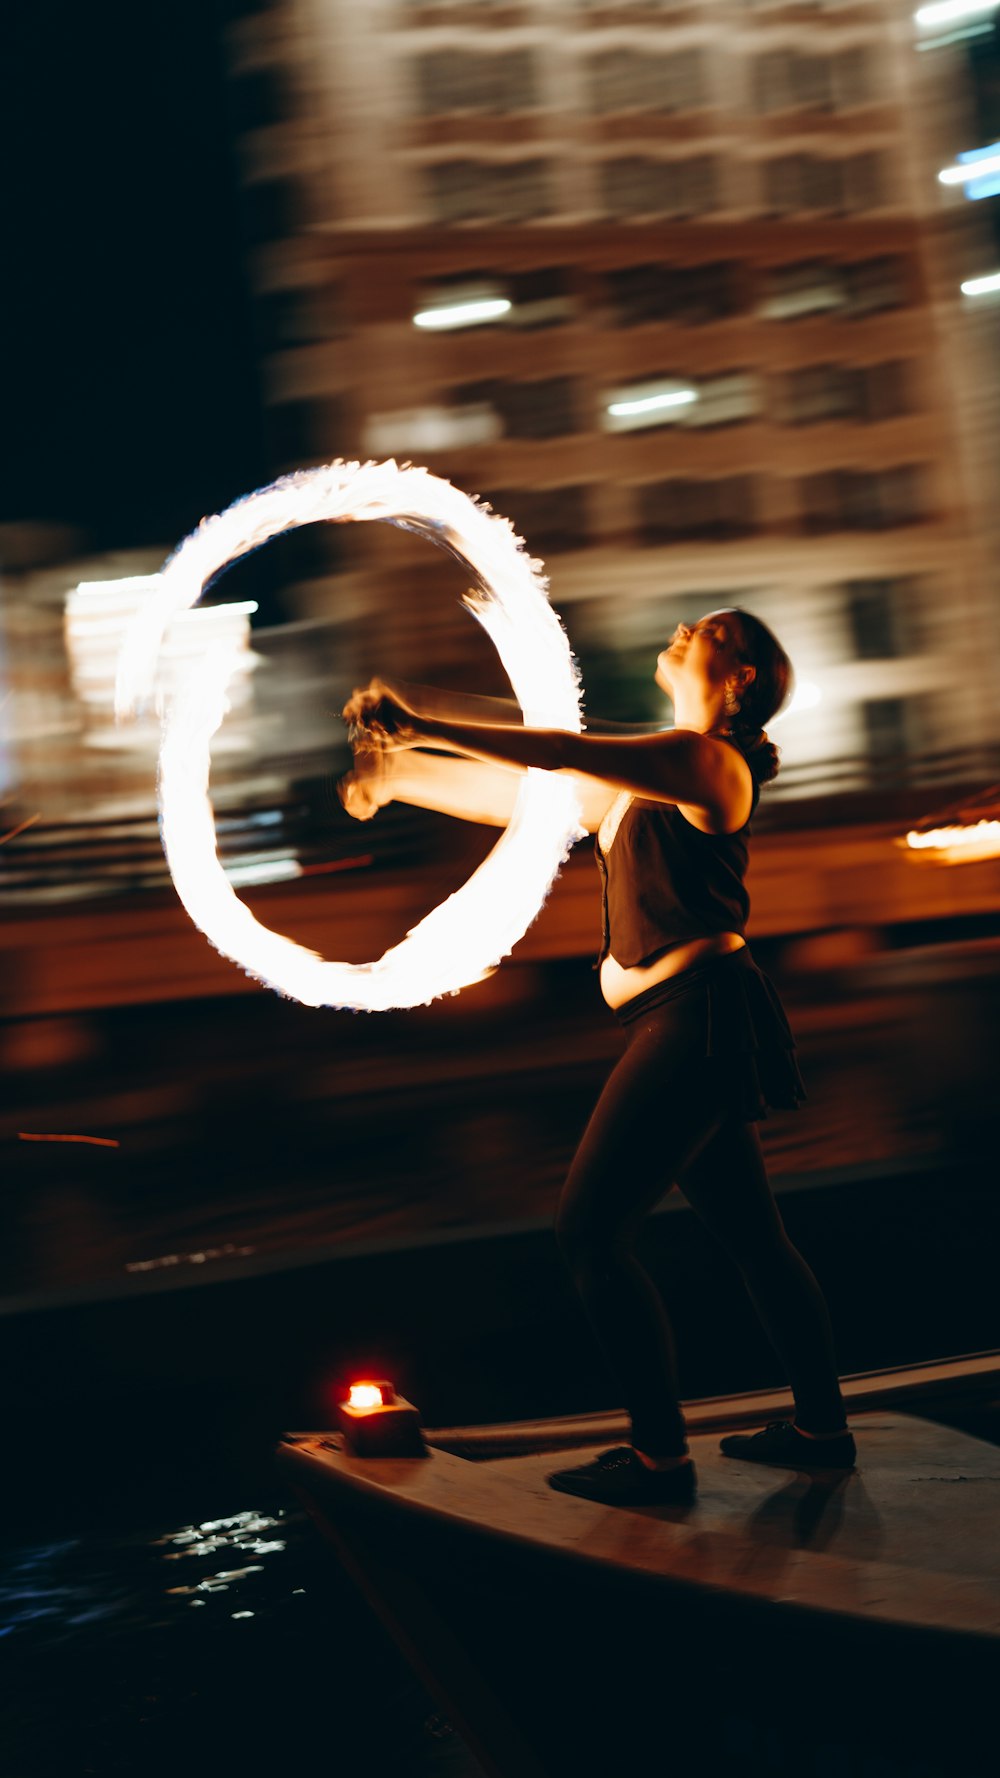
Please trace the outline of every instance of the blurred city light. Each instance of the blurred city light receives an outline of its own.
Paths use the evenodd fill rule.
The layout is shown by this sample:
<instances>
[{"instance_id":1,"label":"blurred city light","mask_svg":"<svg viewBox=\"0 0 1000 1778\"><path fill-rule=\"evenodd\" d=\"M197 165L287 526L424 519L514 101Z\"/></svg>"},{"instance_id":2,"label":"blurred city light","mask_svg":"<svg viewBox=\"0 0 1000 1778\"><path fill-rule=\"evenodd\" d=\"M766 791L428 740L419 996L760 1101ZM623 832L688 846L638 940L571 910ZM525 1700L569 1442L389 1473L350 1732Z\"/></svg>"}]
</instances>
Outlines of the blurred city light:
<instances>
[{"instance_id":1,"label":"blurred city light","mask_svg":"<svg viewBox=\"0 0 1000 1778\"><path fill-rule=\"evenodd\" d=\"M73 689L88 718L86 745L114 750L157 743L160 727L154 717L125 731L115 725L115 683L121 649L129 629L153 603L163 580L159 574L80 583L66 595L64 606L64 636ZM208 648L225 648L244 675L254 665L250 645L250 619L259 607L252 599L175 613L166 631L154 678L156 699L160 703L171 694L189 664Z\"/></svg>"},{"instance_id":2,"label":"blurred city light","mask_svg":"<svg viewBox=\"0 0 1000 1778\"><path fill-rule=\"evenodd\" d=\"M977 861L1000 856L1000 820L982 819L972 825L952 825L924 831L912 830L906 834L906 845L913 850L938 853L946 862Z\"/></svg>"},{"instance_id":3,"label":"blurred city light","mask_svg":"<svg viewBox=\"0 0 1000 1778\"><path fill-rule=\"evenodd\" d=\"M695 390L686 389L670 393L661 393L629 401L615 402L608 405L608 413L617 416L636 415L676 406L686 405L699 399Z\"/></svg>"},{"instance_id":4,"label":"blurred city light","mask_svg":"<svg viewBox=\"0 0 1000 1778\"><path fill-rule=\"evenodd\" d=\"M958 157L958 164L940 171L937 180L946 185L965 184L967 197L972 201L996 195L1000 190L1000 143L994 143L983 148L961 153Z\"/></svg>"},{"instance_id":5,"label":"blurred city light","mask_svg":"<svg viewBox=\"0 0 1000 1778\"><path fill-rule=\"evenodd\" d=\"M1000 271L989 275L964 281L960 284L963 294L974 297L994 292L1000 292Z\"/></svg>"},{"instance_id":6,"label":"blurred city light","mask_svg":"<svg viewBox=\"0 0 1000 1778\"><path fill-rule=\"evenodd\" d=\"M414 325L427 330L445 330L484 323L498 318L510 311L512 302L504 298L478 300L420 311L412 317Z\"/></svg>"},{"instance_id":7,"label":"blurred city light","mask_svg":"<svg viewBox=\"0 0 1000 1778\"><path fill-rule=\"evenodd\" d=\"M250 886L298 879L302 874L302 868L298 861L289 857L269 857L258 860L241 861L237 864L223 864L223 869L227 879L233 886Z\"/></svg>"},{"instance_id":8,"label":"blurred city light","mask_svg":"<svg viewBox=\"0 0 1000 1778\"><path fill-rule=\"evenodd\" d=\"M922 7L913 15L916 23L922 28L929 29L967 19L980 18L995 11L1000 0L940 0L940 3Z\"/></svg>"},{"instance_id":9,"label":"blurred city light","mask_svg":"<svg viewBox=\"0 0 1000 1778\"><path fill-rule=\"evenodd\" d=\"M781 721L794 714L798 715L816 707L822 699L822 692L820 687L815 681L803 680L797 682L791 699L786 707L771 719L771 724Z\"/></svg>"}]
</instances>

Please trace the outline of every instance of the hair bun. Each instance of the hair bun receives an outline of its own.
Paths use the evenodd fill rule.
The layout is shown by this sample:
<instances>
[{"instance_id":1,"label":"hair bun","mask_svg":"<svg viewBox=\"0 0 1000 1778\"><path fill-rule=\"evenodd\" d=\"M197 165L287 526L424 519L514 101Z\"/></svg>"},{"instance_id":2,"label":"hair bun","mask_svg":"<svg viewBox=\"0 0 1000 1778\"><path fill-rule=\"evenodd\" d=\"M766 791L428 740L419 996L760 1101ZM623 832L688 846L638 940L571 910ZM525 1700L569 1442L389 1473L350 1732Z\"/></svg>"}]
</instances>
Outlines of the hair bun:
<instances>
[{"instance_id":1,"label":"hair bun","mask_svg":"<svg viewBox=\"0 0 1000 1778\"><path fill-rule=\"evenodd\" d=\"M780 766L780 752L763 729L753 728L748 724L739 735L742 745L742 750L756 782L760 785L768 782L777 776Z\"/></svg>"}]
</instances>

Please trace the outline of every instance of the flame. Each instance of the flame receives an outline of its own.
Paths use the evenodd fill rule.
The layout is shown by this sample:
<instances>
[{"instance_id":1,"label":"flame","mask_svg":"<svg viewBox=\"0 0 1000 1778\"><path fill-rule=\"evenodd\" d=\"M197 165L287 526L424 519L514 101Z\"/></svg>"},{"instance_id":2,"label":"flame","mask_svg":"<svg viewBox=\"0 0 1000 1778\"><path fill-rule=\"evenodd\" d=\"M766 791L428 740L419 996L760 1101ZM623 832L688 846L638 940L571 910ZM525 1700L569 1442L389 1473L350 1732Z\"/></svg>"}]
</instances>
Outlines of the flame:
<instances>
[{"instance_id":1,"label":"flame","mask_svg":"<svg viewBox=\"0 0 1000 1778\"><path fill-rule=\"evenodd\" d=\"M348 1406L358 1409L370 1409L383 1405L383 1397L381 1388L373 1384L355 1384L350 1387Z\"/></svg>"},{"instance_id":2,"label":"flame","mask_svg":"<svg viewBox=\"0 0 1000 1778\"><path fill-rule=\"evenodd\" d=\"M911 830L906 835L906 845L913 850L926 850L940 853L944 861L951 862L983 860L1000 855L1000 820L983 818L974 823L948 825L925 831Z\"/></svg>"},{"instance_id":3,"label":"flame","mask_svg":"<svg viewBox=\"0 0 1000 1778\"><path fill-rule=\"evenodd\" d=\"M374 1011L425 1004L483 978L507 955L533 922L574 842L583 835L578 798L571 784L553 773L527 771L511 822L489 856L465 884L374 963L350 964L326 959L262 925L238 899L219 862L209 789L210 743L228 711L226 689L237 662L233 647L210 646L196 663L185 663L165 710L160 756L159 789L162 840L177 893L194 923L220 951L262 983L306 1004ZM541 564L530 559L508 521L423 468L339 461L283 477L201 523L169 560L125 636L118 663L116 707L121 720L153 695L159 649L172 617L196 603L208 581L230 562L280 533L317 520L387 521L425 535L470 567L483 590L465 603L493 640L528 725L582 730L580 676L563 627L549 604Z\"/></svg>"}]
</instances>

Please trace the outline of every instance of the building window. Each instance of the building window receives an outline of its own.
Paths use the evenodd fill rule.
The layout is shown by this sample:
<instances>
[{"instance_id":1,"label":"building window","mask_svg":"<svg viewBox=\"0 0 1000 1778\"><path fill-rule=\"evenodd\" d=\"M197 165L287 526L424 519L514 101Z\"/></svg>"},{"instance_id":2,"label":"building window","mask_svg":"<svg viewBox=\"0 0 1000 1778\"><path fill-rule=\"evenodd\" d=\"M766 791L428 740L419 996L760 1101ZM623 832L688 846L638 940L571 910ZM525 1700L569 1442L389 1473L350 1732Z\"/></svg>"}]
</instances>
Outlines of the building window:
<instances>
[{"instance_id":1,"label":"building window","mask_svg":"<svg viewBox=\"0 0 1000 1778\"><path fill-rule=\"evenodd\" d=\"M601 168L604 210L612 216L667 215L676 216L705 214L718 206L718 181L716 164L710 156L691 157L683 160L664 160L632 156L606 161Z\"/></svg>"},{"instance_id":2,"label":"building window","mask_svg":"<svg viewBox=\"0 0 1000 1778\"><path fill-rule=\"evenodd\" d=\"M653 546L686 539L720 541L749 535L758 529L756 478L750 475L702 481L675 479L642 487L638 490L638 536L643 544Z\"/></svg>"},{"instance_id":3,"label":"building window","mask_svg":"<svg viewBox=\"0 0 1000 1778\"><path fill-rule=\"evenodd\" d=\"M889 200L888 187L887 160L885 155L878 151L868 151L850 157L844 162L846 206L849 211L860 211L884 206Z\"/></svg>"},{"instance_id":4,"label":"building window","mask_svg":"<svg viewBox=\"0 0 1000 1778\"><path fill-rule=\"evenodd\" d=\"M753 100L755 111L765 115L790 109L833 110L833 89L831 65L827 57L803 54L783 47L757 57L753 67Z\"/></svg>"},{"instance_id":5,"label":"building window","mask_svg":"<svg viewBox=\"0 0 1000 1778\"><path fill-rule=\"evenodd\" d=\"M627 327L655 322L696 325L726 319L738 313L743 305L739 266L734 262L720 262L681 267L652 264L627 267L607 274L614 324Z\"/></svg>"},{"instance_id":6,"label":"building window","mask_svg":"<svg viewBox=\"0 0 1000 1778\"><path fill-rule=\"evenodd\" d=\"M484 406L497 415L498 435L521 439L548 439L573 434L580 429L577 380L567 376L548 379L528 381L492 380L457 386L453 397L461 408Z\"/></svg>"},{"instance_id":7,"label":"building window","mask_svg":"<svg viewBox=\"0 0 1000 1778\"><path fill-rule=\"evenodd\" d=\"M810 535L846 530L878 530L902 527L918 522L928 516L921 465L902 465L885 470L834 470L803 478L800 484L801 528Z\"/></svg>"},{"instance_id":8,"label":"building window","mask_svg":"<svg viewBox=\"0 0 1000 1778\"><path fill-rule=\"evenodd\" d=\"M508 318L508 325L531 330L564 324L573 319L576 307L569 271L564 267L551 267L512 274L508 280L508 290L513 306Z\"/></svg>"},{"instance_id":9,"label":"building window","mask_svg":"<svg viewBox=\"0 0 1000 1778\"><path fill-rule=\"evenodd\" d=\"M883 660L899 658L915 651L914 586L911 579L851 580L844 587L853 658L860 660Z\"/></svg>"},{"instance_id":10,"label":"building window","mask_svg":"<svg viewBox=\"0 0 1000 1778\"><path fill-rule=\"evenodd\" d=\"M585 548L588 541L587 524L588 488L582 485L536 489L506 489L489 493L485 497L494 510L510 520L517 535L523 538L530 553L541 554L566 552Z\"/></svg>"},{"instance_id":11,"label":"building window","mask_svg":"<svg viewBox=\"0 0 1000 1778\"><path fill-rule=\"evenodd\" d=\"M500 418L488 402L470 400L448 406L427 406L370 415L366 423L362 442L364 451L375 457L410 455L416 457L457 449L465 449L493 442L501 436Z\"/></svg>"},{"instance_id":12,"label":"building window","mask_svg":"<svg viewBox=\"0 0 1000 1778\"><path fill-rule=\"evenodd\" d=\"M632 111L668 113L697 108L705 103L705 87L703 53L699 48L693 47L668 56L646 54L631 48L613 49L589 62L587 72L591 111L598 114L626 113Z\"/></svg>"},{"instance_id":13,"label":"building window","mask_svg":"<svg viewBox=\"0 0 1000 1778\"><path fill-rule=\"evenodd\" d=\"M735 424L751 419L759 410L757 380L743 371L734 371L702 379L658 376L607 391L603 403L602 425L610 432L633 432L671 425L705 428Z\"/></svg>"},{"instance_id":14,"label":"building window","mask_svg":"<svg viewBox=\"0 0 1000 1778\"><path fill-rule=\"evenodd\" d=\"M854 318L904 305L907 300L907 263L900 256L881 256L876 258L844 264L816 261L805 261L774 267L765 274L759 312L766 319L787 320L824 313L842 313L845 317Z\"/></svg>"},{"instance_id":15,"label":"building window","mask_svg":"<svg viewBox=\"0 0 1000 1778\"><path fill-rule=\"evenodd\" d=\"M837 159L797 154L783 156L765 162L763 168L763 185L764 207L769 214L781 215L805 211L836 211L845 209L845 186L844 163Z\"/></svg>"},{"instance_id":16,"label":"building window","mask_svg":"<svg viewBox=\"0 0 1000 1778\"><path fill-rule=\"evenodd\" d=\"M871 103L875 95L876 85L873 74L871 54L866 45L855 45L837 54L833 61L835 97L838 109L846 109Z\"/></svg>"},{"instance_id":17,"label":"building window","mask_svg":"<svg viewBox=\"0 0 1000 1778\"><path fill-rule=\"evenodd\" d=\"M864 367L829 364L809 366L789 373L784 383L781 416L784 423L798 425L840 420L875 422L900 416L914 410L907 361L892 360Z\"/></svg>"},{"instance_id":18,"label":"building window","mask_svg":"<svg viewBox=\"0 0 1000 1778\"><path fill-rule=\"evenodd\" d=\"M448 49L418 56L414 64L420 113L431 116L460 112L482 112L502 115L535 109L539 102L534 53L527 47L495 53Z\"/></svg>"},{"instance_id":19,"label":"building window","mask_svg":"<svg viewBox=\"0 0 1000 1778\"><path fill-rule=\"evenodd\" d=\"M863 700L861 707L865 736L866 753L873 762L886 765L903 761L910 751L908 715L906 701L898 698Z\"/></svg>"},{"instance_id":20,"label":"building window","mask_svg":"<svg viewBox=\"0 0 1000 1778\"><path fill-rule=\"evenodd\" d=\"M542 160L504 163L462 160L435 164L426 169L431 207L435 220L443 224L482 220L503 221L527 221L549 213L552 207L549 162Z\"/></svg>"},{"instance_id":21,"label":"building window","mask_svg":"<svg viewBox=\"0 0 1000 1778\"><path fill-rule=\"evenodd\" d=\"M805 54L787 47L770 51L755 59L752 74L752 94L754 109L762 116L797 109L826 112L864 105L871 101L873 88L869 52L866 46L854 46L834 56Z\"/></svg>"},{"instance_id":22,"label":"building window","mask_svg":"<svg viewBox=\"0 0 1000 1778\"><path fill-rule=\"evenodd\" d=\"M803 261L771 268L765 275L760 312L764 319L789 320L840 310L846 304L844 268L824 261Z\"/></svg>"},{"instance_id":23,"label":"building window","mask_svg":"<svg viewBox=\"0 0 1000 1778\"><path fill-rule=\"evenodd\" d=\"M785 424L799 425L860 418L863 406L862 373L857 369L840 365L822 364L802 368L789 373L784 385L781 418Z\"/></svg>"},{"instance_id":24,"label":"building window","mask_svg":"<svg viewBox=\"0 0 1000 1778\"><path fill-rule=\"evenodd\" d=\"M849 263L838 269L844 282L846 312L853 318L905 305L907 301L907 262L899 256L880 256L875 258Z\"/></svg>"}]
</instances>

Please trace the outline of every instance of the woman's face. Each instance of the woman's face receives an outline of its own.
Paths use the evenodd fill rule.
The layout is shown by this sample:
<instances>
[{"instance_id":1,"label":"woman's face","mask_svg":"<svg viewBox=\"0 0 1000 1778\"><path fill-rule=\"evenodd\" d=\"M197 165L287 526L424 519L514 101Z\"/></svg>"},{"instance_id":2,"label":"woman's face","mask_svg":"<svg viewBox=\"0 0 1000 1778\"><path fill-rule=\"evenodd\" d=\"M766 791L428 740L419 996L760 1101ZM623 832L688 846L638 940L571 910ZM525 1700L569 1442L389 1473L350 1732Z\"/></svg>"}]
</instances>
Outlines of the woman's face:
<instances>
[{"instance_id":1,"label":"woman's face","mask_svg":"<svg viewBox=\"0 0 1000 1778\"><path fill-rule=\"evenodd\" d=\"M682 683L711 692L721 688L727 679L735 676L741 680L746 678L745 643L737 613L721 609L702 618L693 627L678 625L670 642L658 657L655 679L661 689L672 695Z\"/></svg>"}]
</instances>

